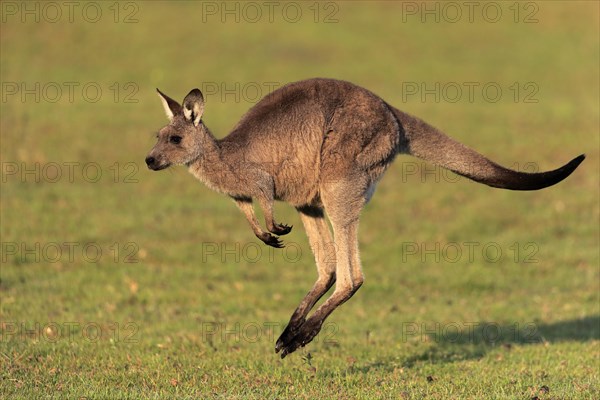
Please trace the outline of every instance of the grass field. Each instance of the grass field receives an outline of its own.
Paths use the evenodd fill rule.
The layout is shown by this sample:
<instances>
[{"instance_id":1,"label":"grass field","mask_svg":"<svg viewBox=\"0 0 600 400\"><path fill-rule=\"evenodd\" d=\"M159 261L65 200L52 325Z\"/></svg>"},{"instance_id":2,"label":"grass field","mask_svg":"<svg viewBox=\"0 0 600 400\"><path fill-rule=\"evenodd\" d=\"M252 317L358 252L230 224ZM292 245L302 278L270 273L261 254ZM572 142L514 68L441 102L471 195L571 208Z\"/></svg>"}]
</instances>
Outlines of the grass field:
<instances>
[{"instance_id":1,"label":"grass field","mask_svg":"<svg viewBox=\"0 0 600 400\"><path fill-rule=\"evenodd\" d=\"M595 2L535 2L451 3L271 2L151 2L29 2L1 2L1 146L0 398L256 398L365 399L369 398L438 399L600 399L599 133L600 85L599 5ZM258 98L284 83L316 76L341 78L369 88L395 106L423 118L499 163L525 171L553 169L584 152L588 158L570 178L554 187L539 192L509 192L478 185L404 155L396 159L361 218L360 242L366 282L358 293L329 318L317 340L281 361L273 346L291 313L317 276L313 260L296 211L284 204L275 205L279 220L295 227L282 250L269 249L257 241L232 202L200 184L181 167L157 173L146 170L143 160L155 141L154 132L167 122L154 90L156 86L179 101L193 86L203 88L207 100L204 122L221 138Z\"/></svg>"}]
</instances>

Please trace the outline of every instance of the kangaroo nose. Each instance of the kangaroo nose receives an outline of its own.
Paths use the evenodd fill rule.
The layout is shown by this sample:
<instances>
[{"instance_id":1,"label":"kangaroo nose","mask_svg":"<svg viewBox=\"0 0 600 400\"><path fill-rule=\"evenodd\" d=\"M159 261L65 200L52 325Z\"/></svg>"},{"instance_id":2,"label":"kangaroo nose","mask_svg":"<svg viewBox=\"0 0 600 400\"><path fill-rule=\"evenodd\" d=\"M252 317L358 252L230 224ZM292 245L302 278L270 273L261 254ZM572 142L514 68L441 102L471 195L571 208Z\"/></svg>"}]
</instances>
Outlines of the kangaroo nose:
<instances>
[{"instance_id":1,"label":"kangaroo nose","mask_svg":"<svg viewBox=\"0 0 600 400\"><path fill-rule=\"evenodd\" d=\"M148 167L152 166L155 162L156 161L154 157L150 156L149 156L147 157L146 157L145 161Z\"/></svg>"}]
</instances>

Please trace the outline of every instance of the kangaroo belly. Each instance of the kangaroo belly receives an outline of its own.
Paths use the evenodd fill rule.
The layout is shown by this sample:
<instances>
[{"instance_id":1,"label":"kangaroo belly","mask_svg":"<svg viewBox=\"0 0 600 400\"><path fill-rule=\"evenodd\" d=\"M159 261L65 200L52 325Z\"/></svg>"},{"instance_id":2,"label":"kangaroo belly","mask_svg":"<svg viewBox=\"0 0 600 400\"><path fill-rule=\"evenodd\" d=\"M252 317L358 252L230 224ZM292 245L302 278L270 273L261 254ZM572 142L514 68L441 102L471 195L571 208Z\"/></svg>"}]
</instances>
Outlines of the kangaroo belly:
<instances>
[{"instance_id":1,"label":"kangaroo belly","mask_svg":"<svg viewBox=\"0 0 600 400\"><path fill-rule=\"evenodd\" d=\"M319 181L321 166L320 150L322 141L320 132L314 132L310 134L301 136L302 139L295 141L288 145L290 149L286 156L276 163L271 170L275 186L275 199L285 201L295 206L300 206L313 203L314 199L318 196Z\"/></svg>"}]
</instances>

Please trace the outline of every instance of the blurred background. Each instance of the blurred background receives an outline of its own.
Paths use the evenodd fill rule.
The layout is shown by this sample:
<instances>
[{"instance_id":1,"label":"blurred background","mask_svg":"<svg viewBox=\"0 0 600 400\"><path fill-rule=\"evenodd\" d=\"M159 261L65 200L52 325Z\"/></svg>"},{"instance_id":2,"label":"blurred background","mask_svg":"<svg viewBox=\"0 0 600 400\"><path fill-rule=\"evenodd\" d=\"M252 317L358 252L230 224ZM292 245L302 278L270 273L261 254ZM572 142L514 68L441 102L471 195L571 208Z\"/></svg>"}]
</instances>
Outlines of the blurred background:
<instances>
[{"instance_id":1,"label":"blurred background","mask_svg":"<svg viewBox=\"0 0 600 400\"><path fill-rule=\"evenodd\" d=\"M181 167L157 173L146 170L143 160L155 141L155 132L167 123L155 87L179 101L195 86L203 90L206 103L204 121L218 138L226 135L244 113L263 96L286 83L313 77L329 77L351 81L376 93L396 107L421 118L501 164L524 171L551 170L584 152L588 158L568 180L542 192L520 193L488 189L407 157L399 157L384 178L363 216L360 237L366 284L334 319L342 348L315 344L325 355L362 346L365 332L370 332L376 354L389 349L417 359L422 349L405 350L392 327L404 321L494 321L507 326L534 321L545 338L576 341L598 340L599 14L596 2L187 2L4 2L2 8L0 76L2 86L0 115L2 178L0 198L2 255L0 319L5 333L0 343L6 355L17 349L31 353L52 347L48 340L35 342L16 334L15 326L75 322L82 326L92 321L103 327L135 323L136 344L118 343L143 359L148 349L174 342L192 358L197 350L231 343L208 344L199 328L203 321L277 321L276 335L317 275L298 216L288 205L276 204L278 220L295 226L283 253L260 245L231 201L205 188ZM36 366L27 363L4 373L11 378L55 382ZM97 366L107 365L94 354L109 352L110 342L91 343L76 341ZM273 341L264 339L237 355L259 354L269 366ZM68 365L73 340L52 343ZM101 387L103 378L91 379L93 387ZM478 243L471 256L468 242ZM590 352L579 346L573 354ZM473 355L459 349L457 357ZM4 393L20 389L9 384Z\"/></svg>"}]
</instances>

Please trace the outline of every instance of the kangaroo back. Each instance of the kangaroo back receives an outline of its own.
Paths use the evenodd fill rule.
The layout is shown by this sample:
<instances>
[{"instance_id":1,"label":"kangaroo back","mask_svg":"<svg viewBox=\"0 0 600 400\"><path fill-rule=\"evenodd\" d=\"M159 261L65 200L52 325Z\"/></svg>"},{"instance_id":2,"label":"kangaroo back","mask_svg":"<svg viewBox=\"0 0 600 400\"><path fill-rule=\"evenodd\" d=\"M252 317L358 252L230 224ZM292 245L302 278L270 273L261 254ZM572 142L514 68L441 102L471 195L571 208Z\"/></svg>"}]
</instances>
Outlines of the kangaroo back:
<instances>
[{"instance_id":1,"label":"kangaroo back","mask_svg":"<svg viewBox=\"0 0 600 400\"><path fill-rule=\"evenodd\" d=\"M448 169L460 175L492 187L514 190L536 190L551 186L561 181L570 175L585 158L585 155L580 155L565 165L555 170L538 173L528 173L515 171L501 166L483 156L472 149L456 141L422 120L396 109L392 109L404 130L405 139L402 151L437 165Z\"/></svg>"}]
</instances>

